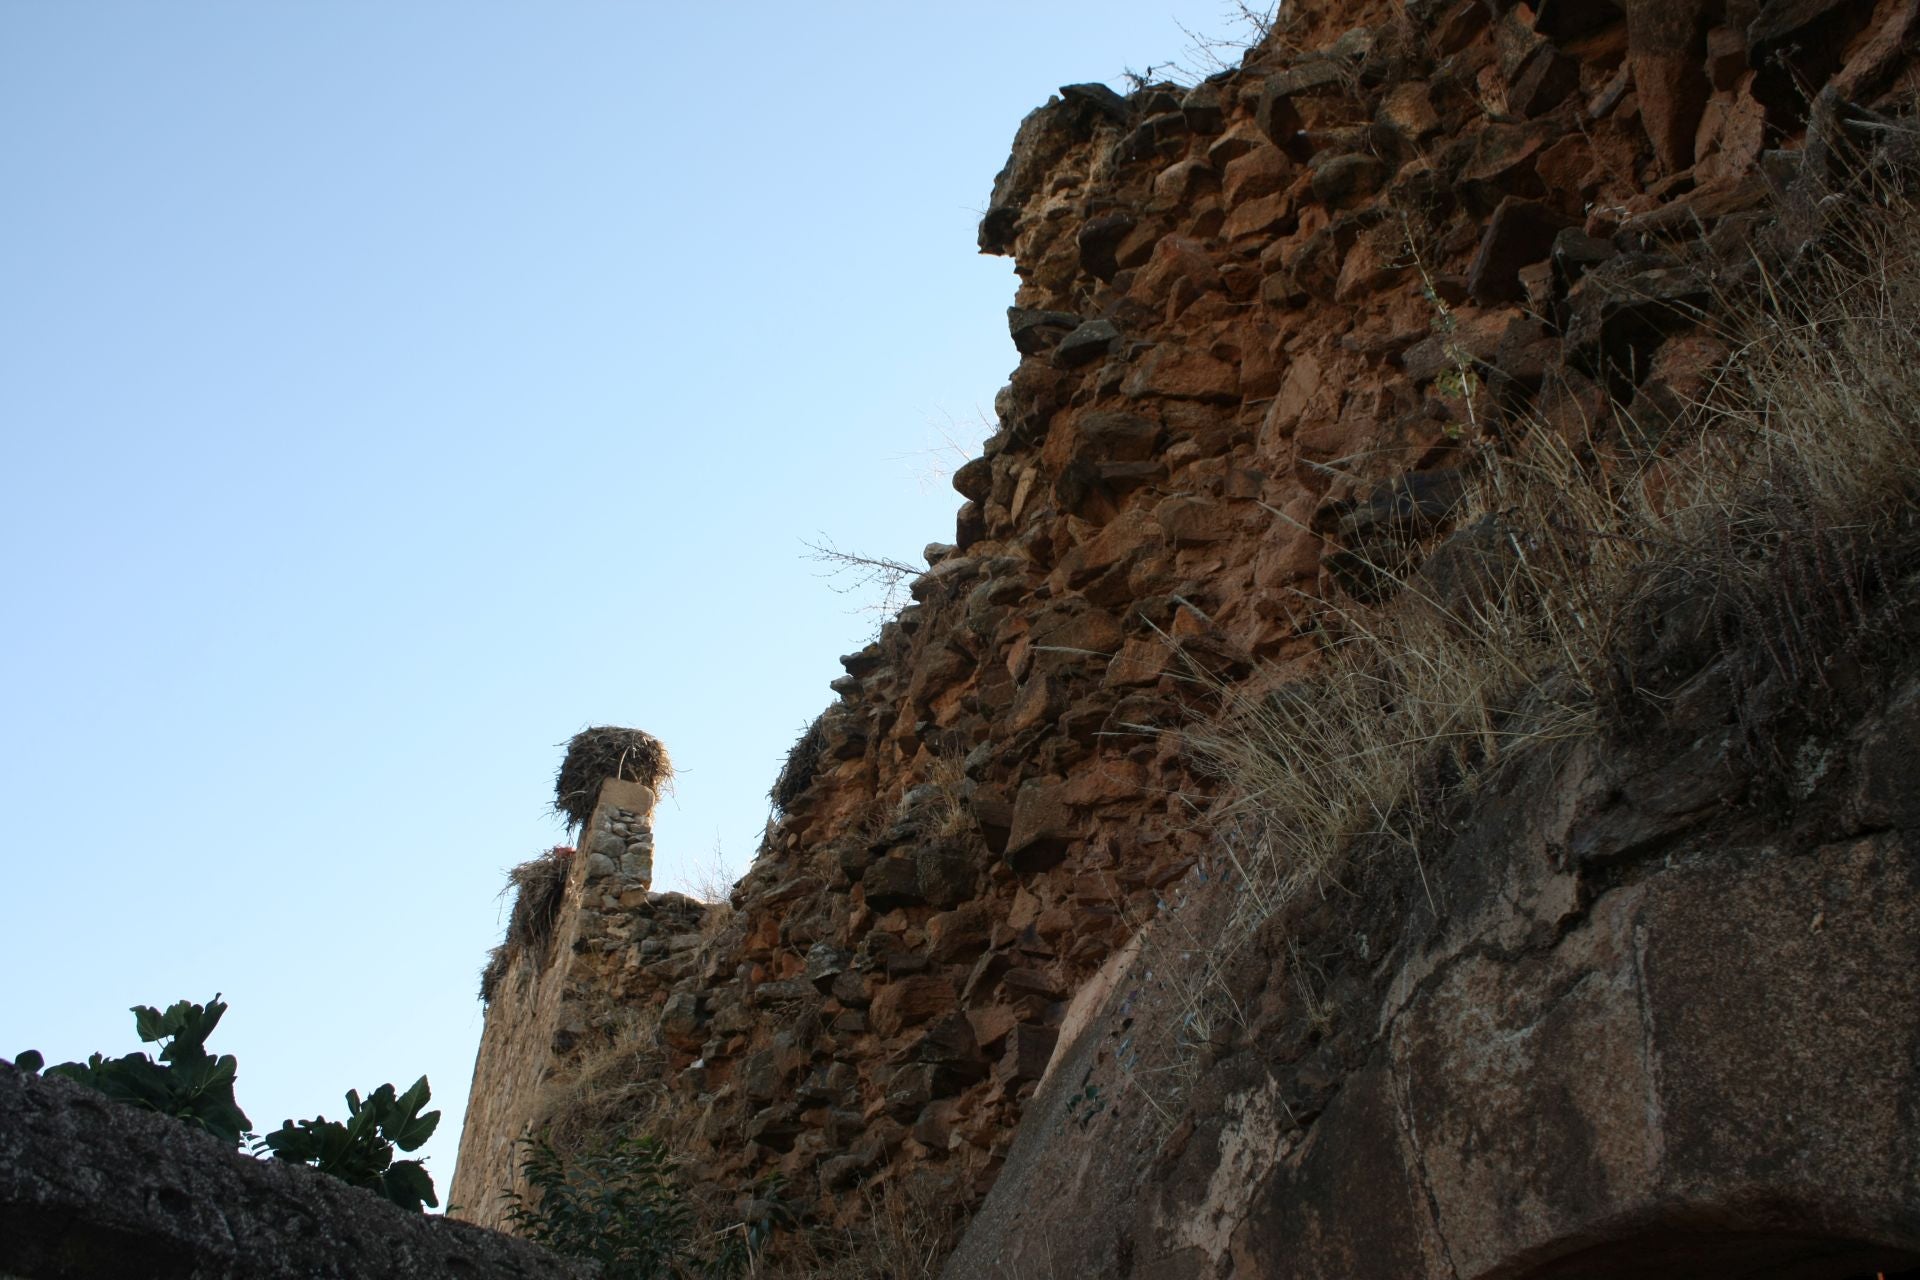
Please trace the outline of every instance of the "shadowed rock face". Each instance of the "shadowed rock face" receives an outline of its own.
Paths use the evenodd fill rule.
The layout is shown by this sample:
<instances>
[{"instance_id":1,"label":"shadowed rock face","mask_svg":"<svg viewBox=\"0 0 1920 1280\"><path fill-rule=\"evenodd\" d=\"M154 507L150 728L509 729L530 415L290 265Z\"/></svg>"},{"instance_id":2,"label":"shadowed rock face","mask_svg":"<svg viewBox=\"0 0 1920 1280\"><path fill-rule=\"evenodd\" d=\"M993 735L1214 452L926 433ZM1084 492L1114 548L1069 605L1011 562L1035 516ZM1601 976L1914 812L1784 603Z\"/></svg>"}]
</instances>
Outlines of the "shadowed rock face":
<instances>
[{"instance_id":1,"label":"shadowed rock face","mask_svg":"<svg viewBox=\"0 0 1920 1280\"><path fill-rule=\"evenodd\" d=\"M597 1267L559 1258L522 1241L442 1217L406 1212L378 1197L304 1167L250 1158L178 1121L118 1103L66 1081L28 1076L0 1062L0 1275L35 1280L207 1280L264 1277L460 1277L541 1280L595 1276Z\"/></svg>"},{"instance_id":2,"label":"shadowed rock face","mask_svg":"<svg viewBox=\"0 0 1920 1280\"><path fill-rule=\"evenodd\" d=\"M946 1271L948 1277L1077 1274L1152 1276L1865 1277L1920 1268L1920 824L1881 825L1877 796L1892 762L1920 757L1920 681L1910 680L1865 713L1840 747L1830 789L1791 812L1742 810L1727 735L1715 723L1677 723L1672 741L1588 747L1535 767L1459 812L1457 831L1425 868L1427 895L1406 866L1361 872L1356 903L1299 928L1341 1003L1326 1010L1320 1048L1302 1055L1283 1030L1202 1070L1174 1118L1126 1105L1126 1042L1144 1021L1167 1016L1142 965L1130 966L1037 1097L1006 1169ZM1090 1085L1117 1104L1087 1124L1071 1102Z\"/></svg>"}]
</instances>

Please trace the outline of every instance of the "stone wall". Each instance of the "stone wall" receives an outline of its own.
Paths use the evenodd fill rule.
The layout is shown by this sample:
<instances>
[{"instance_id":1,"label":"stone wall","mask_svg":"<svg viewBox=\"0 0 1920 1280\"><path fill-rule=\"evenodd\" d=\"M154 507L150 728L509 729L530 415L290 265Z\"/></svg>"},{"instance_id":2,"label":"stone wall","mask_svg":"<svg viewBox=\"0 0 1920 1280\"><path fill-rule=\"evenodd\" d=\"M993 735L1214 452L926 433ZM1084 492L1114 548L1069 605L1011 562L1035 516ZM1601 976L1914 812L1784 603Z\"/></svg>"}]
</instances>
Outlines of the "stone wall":
<instances>
[{"instance_id":1,"label":"stone wall","mask_svg":"<svg viewBox=\"0 0 1920 1280\"><path fill-rule=\"evenodd\" d=\"M679 894L651 892L654 791L631 781L607 780L581 836L578 853L571 859L563 900L546 946L514 952L488 1006L448 1202L451 1215L488 1226L503 1225L501 1190L518 1185L516 1144L547 1116L556 1086L565 1081L583 1055L648 1006L648 992L681 975L676 960L696 939L703 908Z\"/></svg>"},{"instance_id":2,"label":"stone wall","mask_svg":"<svg viewBox=\"0 0 1920 1280\"><path fill-rule=\"evenodd\" d=\"M0 1061L0 1276L37 1280L226 1280L460 1276L483 1280L551 1280L598 1275L597 1266L563 1259L519 1240L433 1215L407 1212L377 1196L300 1165L253 1159L179 1121L127 1106L65 1080L31 1077Z\"/></svg>"},{"instance_id":3,"label":"stone wall","mask_svg":"<svg viewBox=\"0 0 1920 1280\"><path fill-rule=\"evenodd\" d=\"M695 1179L728 1189L780 1172L789 1202L813 1222L852 1222L880 1195L967 1212L995 1196L951 1274L983 1276L1019 1235L1072 1237L1059 1274L1259 1274L1281 1248L1224 1209L1211 1243L1178 1243L1192 1205L1148 1205L1147 1134L1240 1133L1235 1153L1205 1139L1162 1153L1190 1181L1232 1168L1238 1186L1275 1186L1272 1160L1312 1149L1323 1162L1360 1149L1310 1128L1337 1095L1376 1120L1404 1083L1386 1031L1434 1005L1446 966L1506 956L1515 988L1479 978L1490 1027L1563 983L1618 991L1593 1017L1616 1020L1648 979L1601 944L1730 881L1678 878L1594 916L1584 959L1526 958L1612 887L1611 870L1552 877L1506 905L1463 889L1454 901L1476 918L1457 957L1402 910L1428 887L1392 878L1365 886L1355 935L1431 966L1386 1006L1370 969L1312 1000L1374 1029L1331 1048L1301 1040L1283 1096L1202 1076L1173 1108L1123 1076L1090 1076L1092 1045L1140 1070L1140 973L1203 948L1225 852L1205 817L1217 789L1183 732L1242 681L1279 682L1313 662L1327 618L1371 556L1452 536L1472 442L1462 439L1464 369L1486 393L1484 441L1520 420L1582 442L1619 404L1637 422L1668 422L1708 385L1727 348L1701 318L1701 278L1729 279L1804 240L1840 167L1834 139L1849 128L1893 146L1913 81L1914 0L1760 4L1297 0L1242 65L1191 88L1070 86L1023 122L980 229L982 251L1012 255L1022 283L1008 317L1018 364L996 402L997 430L953 479L962 498L953 542L931 545L910 605L857 654L781 778L780 811L726 921L661 970L606 965L597 991L614 1007L648 1009L649 1086L700 1120L679 1146ZM1462 1274L1558 1231L1519 1226L1470 1256L1445 1227L1397 1238L1410 1274ZM1859 872L1837 819L1812 844L1890 904L1892 853ZM1743 829L1733 867L1784 887L1766 827ZM1136 942L1179 899L1194 902L1179 944ZM1649 1062L1673 1051L1659 1029L1606 1048ZM1370 1171L1355 1164L1323 1185L1358 1206ZM1151 1113L1155 1127L1096 1145L1077 1136ZM1365 1150L1397 1167L1435 1149L1398 1139ZM462 1150L512 1131L477 1109ZM1234 1032L1202 1046L1203 1062L1245 1054ZM1531 794L1605 799L1570 776ZM475 1098L498 1071L493 1039L483 1046ZM1158 1223L1137 1238L1110 1203ZM1569 1095L1563 1114L1619 1123ZM1781 1069L1805 1086L1830 1060ZM1897 932L1875 943L1888 964L1906 943ZM1692 828L1645 819L1661 842ZM1741 927L1775 928L1758 903ZM1713 971L1674 944L1703 984ZM1474 1051L1436 1032L1436 1052Z\"/></svg>"}]
</instances>

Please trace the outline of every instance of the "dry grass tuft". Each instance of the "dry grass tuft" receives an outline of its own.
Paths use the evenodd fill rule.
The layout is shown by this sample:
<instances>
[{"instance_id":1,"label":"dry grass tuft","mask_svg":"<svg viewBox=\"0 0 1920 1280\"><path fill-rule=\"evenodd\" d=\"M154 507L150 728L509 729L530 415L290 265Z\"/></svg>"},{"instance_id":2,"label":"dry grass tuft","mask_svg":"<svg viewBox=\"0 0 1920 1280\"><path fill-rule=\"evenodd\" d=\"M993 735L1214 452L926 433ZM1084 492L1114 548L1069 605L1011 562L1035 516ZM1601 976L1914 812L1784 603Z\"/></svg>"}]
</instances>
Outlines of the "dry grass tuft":
<instances>
[{"instance_id":1,"label":"dry grass tuft","mask_svg":"<svg viewBox=\"0 0 1920 1280\"><path fill-rule=\"evenodd\" d=\"M777 1280L935 1280L965 1226L965 1215L952 1199L912 1191L894 1182L862 1188L865 1212L856 1224L843 1227L812 1226L780 1237L758 1274Z\"/></svg>"},{"instance_id":2,"label":"dry grass tuft","mask_svg":"<svg viewBox=\"0 0 1920 1280\"><path fill-rule=\"evenodd\" d=\"M785 813L805 792L812 782L820 766L826 739L824 724L827 715L823 713L811 722L792 747L769 793L769 798L777 813Z\"/></svg>"},{"instance_id":3,"label":"dry grass tuft","mask_svg":"<svg viewBox=\"0 0 1920 1280\"><path fill-rule=\"evenodd\" d=\"M1694 672L1716 663L1728 671L1753 765L1784 768L1777 739L1816 722L1836 671L1865 654L1890 611L1883 597L1920 564L1920 216L1905 204L1852 219L1834 251L1788 284L1771 279L1760 303L1721 298L1729 358L1711 392L1657 448L1568 446L1547 430L1513 431L1476 449L1477 475L1450 539L1417 569L1371 563L1383 603L1313 599L1323 642L1308 670L1231 687L1215 682L1223 711L1188 735L1198 760L1226 785L1213 814L1240 886L1234 925L1204 964L1219 1013L1218 979L1276 912L1336 880L1357 841L1394 843L1420 859L1420 835L1435 810L1522 753L1665 711L1674 682L1649 671L1653 651L1669 658L1691 608Z\"/></svg>"},{"instance_id":4,"label":"dry grass tuft","mask_svg":"<svg viewBox=\"0 0 1920 1280\"><path fill-rule=\"evenodd\" d=\"M687 1151L700 1122L688 1099L666 1083L667 1060L654 1041L654 1018L637 1015L607 1042L582 1054L565 1072L543 1084L530 1130L543 1135L563 1159L599 1150L622 1135L643 1133L660 1139L675 1153Z\"/></svg>"},{"instance_id":5,"label":"dry grass tuft","mask_svg":"<svg viewBox=\"0 0 1920 1280\"><path fill-rule=\"evenodd\" d=\"M504 941L492 950L482 974L480 994L483 1001L490 1002L513 960L521 954L531 954L544 960L565 895L565 890L574 852L571 847L558 846L509 870L508 885L502 892L513 891L514 898Z\"/></svg>"}]
</instances>

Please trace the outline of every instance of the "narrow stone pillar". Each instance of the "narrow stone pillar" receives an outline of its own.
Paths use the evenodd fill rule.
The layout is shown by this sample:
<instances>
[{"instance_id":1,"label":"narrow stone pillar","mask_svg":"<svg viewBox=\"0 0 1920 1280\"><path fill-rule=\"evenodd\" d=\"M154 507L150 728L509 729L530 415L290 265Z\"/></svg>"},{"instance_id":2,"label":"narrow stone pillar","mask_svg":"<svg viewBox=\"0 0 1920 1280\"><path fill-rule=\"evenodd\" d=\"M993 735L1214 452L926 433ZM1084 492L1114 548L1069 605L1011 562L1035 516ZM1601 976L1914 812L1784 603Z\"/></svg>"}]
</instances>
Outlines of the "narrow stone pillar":
<instances>
[{"instance_id":1,"label":"narrow stone pillar","mask_svg":"<svg viewBox=\"0 0 1920 1280\"><path fill-rule=\"evenodd\" d=\"M519 1140L532 1129L551 1081L563 1077L576 1065L583 1041L592 1036L605 992L612 986L608 967L630 945L622 928L636 910L645 910L651 887L653 844L651 818L657 795L650 787L628 780L606 780L582 831L548 949L515 957L486 1012L449 1199L449 1214L490 1227L504 1227L507 1204L499 1195L503 1188L527 1191L518 1171Z\"/></svg>"},{"instance_id":2,"label":"narrow stone pillar","mask_svg":"<svg viewBox=\"0 0 1920 1280\"><path fill-rule=\"evenodd\" d=\"M632 781L609 779L602 784L599 798L580 845L587 860L586 880L589 885L610 876L618 877L620 891L647 890L651 887L653 848L651 817L657 799L653 789Z\"/></svg>"}]
</instances>

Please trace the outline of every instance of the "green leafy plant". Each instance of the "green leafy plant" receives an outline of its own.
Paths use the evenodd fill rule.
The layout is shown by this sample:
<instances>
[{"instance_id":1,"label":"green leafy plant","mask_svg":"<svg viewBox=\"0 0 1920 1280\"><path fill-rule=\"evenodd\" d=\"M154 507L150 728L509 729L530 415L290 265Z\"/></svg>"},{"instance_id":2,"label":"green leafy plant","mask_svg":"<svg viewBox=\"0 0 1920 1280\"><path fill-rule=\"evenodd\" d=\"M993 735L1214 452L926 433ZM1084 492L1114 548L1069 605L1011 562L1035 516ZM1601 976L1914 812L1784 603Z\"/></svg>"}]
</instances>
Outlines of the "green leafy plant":
<instances>
[{"instance_id":1,"label":"green leafy plant","mask_svg":"<svg viewBox=\"0 0 1920 1280\"><path fill-rule=\"evenodd\" d=\"M290 1119L256 1143L256 1149L268 1149L275 1158L308 1164L353 1186L371 1190L403 1208L419 1212L424 1205L439 1205L431 1177L420 1160L394 1160L395 1148L409 1153L425 1143L438 1126L440 1111L420 1112L431 1096L427 1078L423 1076L401 1095L391 1084L383 1084L364 1100L352 1089L345 1095L350 1117L344 1124L321 1117L296 1123Z\"/></svg>"},{"instance_id":2,"label":"green leafy plant","mask_svg":"<svg viewBox=\"0 0 1920 1280\"><path fill-rule=\"evenodd\" d=\"M67 1078L122 1102L185 1120L238 1147L252 1125L232 1094L238 1065L233 1055L211 1055L204 1044L228 1007L217 995L204 1006L182 1000L162 1012L146 1005L131 1007L141 1041L161 1044L158 1063L142 1052L111 1059L93 1053L86 1063L66 1062L46 1069L47 1075ZM15 1066L30 1073L38 1072L45 1060L31 1049L16 1056Z\"/></svg>"},{"instance_id":3,"label":"green leafy plant","mask_svg":"<svg viewBox=\"0 0 1920 1280\"><path fill-rule=\"evenodd\" d=\"M563 1157L545 1137L528 1136L520 1170L530 1192L504 1191L509 1207L505 1216L517 1234L562 1254L599 1261L608 1280L720 1280L749 1273L775 1228L791 1219L777 1197L778 1185L764 1187L751 1220L716 1231L705 1229L677 1179L675 1163L662 1142L653 1137L628 1137L602 1152Z\"/></svg>"}]
</instances>

